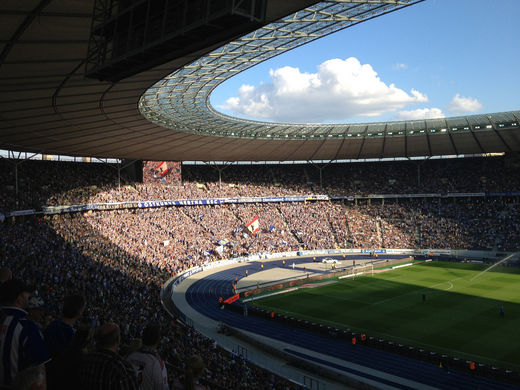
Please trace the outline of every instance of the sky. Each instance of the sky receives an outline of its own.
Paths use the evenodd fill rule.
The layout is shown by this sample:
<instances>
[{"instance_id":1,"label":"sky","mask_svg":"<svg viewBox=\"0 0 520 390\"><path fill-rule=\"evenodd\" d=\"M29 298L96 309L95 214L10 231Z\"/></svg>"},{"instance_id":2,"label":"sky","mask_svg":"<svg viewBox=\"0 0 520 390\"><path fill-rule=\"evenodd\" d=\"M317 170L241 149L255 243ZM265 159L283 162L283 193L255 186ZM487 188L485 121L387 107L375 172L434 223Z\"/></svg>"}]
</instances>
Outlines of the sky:
<instances>
[{"instance_id":1,"label":"sky","mask_svg":"<svg viewBox=\"0 0 520 390\"><path fill-rule=\"evenodd\" d=\"M245 118L272 122L303 123L357 123L434 118L516 110L520 109L520 71L520 34L516 26L520 8L520 0L427 0L413 6L368 21L320 39L283 54L247 70L221 84L210 96L210 102L215 109L229 115Z\"/></svg>"}]
</instances>

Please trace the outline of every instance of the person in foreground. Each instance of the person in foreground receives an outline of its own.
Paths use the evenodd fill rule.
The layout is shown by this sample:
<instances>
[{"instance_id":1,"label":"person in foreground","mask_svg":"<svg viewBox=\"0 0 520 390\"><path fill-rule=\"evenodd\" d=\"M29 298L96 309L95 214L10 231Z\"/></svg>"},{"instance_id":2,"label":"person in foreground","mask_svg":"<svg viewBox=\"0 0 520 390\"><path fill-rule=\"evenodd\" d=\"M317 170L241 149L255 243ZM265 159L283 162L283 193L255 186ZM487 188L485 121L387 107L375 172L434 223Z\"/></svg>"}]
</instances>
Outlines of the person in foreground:
<instances>
[{"instance_id":1,"label":"person in foreground","mask_svg":"<svg viewBox=\"0 0 520 390\"><path fill-rule=\"evenodd\" d=\"M80 368L80 373L78 387L85 390L138 390L135 372L131 364L118 354L121 338L119 326L111 322L101 326L98 330L96 336L96 351L88 354L84 358Z\"/></svg>"},{"instance_id":2,"label":"person in foreground","mask_svg":"<svg viewBox=\"0 0 520 390\"><path fill-rule=\"evenodd\" d=\"M159 355L157 349L160 343L161 337L160 327L154 324L150 324L143 330L142 337L142 346L138 351L134 352L128 356L128 360L132 363L137 373L137 378L140 390L169 390L167 372L164 362Z\"/></svg>"},{"instance_id":3,"label":"person in foreground","mask_svg":"<svg viewBox=\"0 0 520 390\"><path fill-rule=\"evenodd\" d=\"M19 382L17 376L21 376L26 370L35 371L40 378L39 382L44 386L45 382L45 364L50 361L50 356L38 326L27 318L26 309L32 292L20 279L11 279L0 285L0 302L5 316L2 323L2 330L0 334L0 386L11 388L14 382Z\"/></svg>"}]
</instances>

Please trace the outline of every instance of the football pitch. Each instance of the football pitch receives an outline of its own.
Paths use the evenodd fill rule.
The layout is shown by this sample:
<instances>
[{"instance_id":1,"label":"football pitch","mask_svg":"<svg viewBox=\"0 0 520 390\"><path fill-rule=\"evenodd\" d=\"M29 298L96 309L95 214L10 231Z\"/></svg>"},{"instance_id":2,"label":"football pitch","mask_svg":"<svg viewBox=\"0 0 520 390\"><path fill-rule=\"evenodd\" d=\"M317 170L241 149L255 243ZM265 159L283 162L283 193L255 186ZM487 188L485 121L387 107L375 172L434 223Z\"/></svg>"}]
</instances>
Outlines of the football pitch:
<instances>
[{"instance_id":1,"label":"football pitch","mask_svg":"<svg viewBox=\"0 0 520 390\"><path fill-rule=\"evenodd\" d=\"M369 335L433 351L515 370L520 370L520 270L516 267L498 267L486 272L484 266L465 263L430 262L380 273L368 274L359 277L339 280L335 283L313 288L301 288L295 291L263 298L254 302L255 306L283 314L354 331L364 332ZM500 315L500 306L504 306L505 316Z\"/></svg>"}]
</instances>

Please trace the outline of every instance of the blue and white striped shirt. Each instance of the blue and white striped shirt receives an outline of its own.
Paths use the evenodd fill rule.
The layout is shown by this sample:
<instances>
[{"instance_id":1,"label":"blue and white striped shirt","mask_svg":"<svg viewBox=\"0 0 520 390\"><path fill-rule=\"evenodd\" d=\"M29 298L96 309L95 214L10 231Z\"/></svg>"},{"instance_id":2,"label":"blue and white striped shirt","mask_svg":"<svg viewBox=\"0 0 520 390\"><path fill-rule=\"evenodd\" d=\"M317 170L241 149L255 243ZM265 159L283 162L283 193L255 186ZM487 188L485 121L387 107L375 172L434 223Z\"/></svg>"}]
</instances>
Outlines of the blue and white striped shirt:
<instances>
[{"instance_id":1,"label":"blue and white striped shirt","mask_svg":"<svg viewBox=\"0 0 520 390\"><path fill-rule=\"evenodd\" d=\"M13 307L3 307L2 309L6 316L2 324L0 331L0 385L6 386L10 386L19 371L29 367L44 364L51 359L42 335L37 325L33 322L26 318L27 312L19 308Z\"/></svg>"}]
</instances>

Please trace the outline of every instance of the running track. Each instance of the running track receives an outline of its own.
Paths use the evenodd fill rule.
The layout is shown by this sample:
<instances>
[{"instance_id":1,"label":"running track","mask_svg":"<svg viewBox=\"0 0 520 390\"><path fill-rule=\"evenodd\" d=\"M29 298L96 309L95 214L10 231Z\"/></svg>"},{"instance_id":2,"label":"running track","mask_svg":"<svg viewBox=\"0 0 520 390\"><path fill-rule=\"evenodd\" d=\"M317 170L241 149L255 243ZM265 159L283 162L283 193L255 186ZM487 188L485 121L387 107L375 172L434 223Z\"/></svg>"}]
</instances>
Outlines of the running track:
<instances>
[{"instance_id":1,"label":"running track","mask_svg":"<svg viewBox=\"0 0 520 390\"><path fill-rule=\"evenodd\" d=\"M221 321L231 327L251 332L334 357L389 374L388 376L378 376L346 366L336 364L287 348L283 351L297 357L318 363L343 372L347 375L354 374L399 389L414 389L395 379L395 376L442 389L472 389L504 390L519 389L520 387L456 371L447 371L432 364L361 345L353 346L345 340L334 339L328 336L288 326L279 322L253 316L245 317L241 314L228 310L221 310L217 304L219 296L226 298L233 295L232 284L235 278L242 279L247 268L250 275L259 272L261 261L251 261L240 267L215 272L191 285L186 292L186 301L198 312L217 321ZM291 266L293 261L296 265L311 262L312 258L290 259ZM265 270L279 266L278 262L263 262Z\"/></svg>"}]
</instances>

